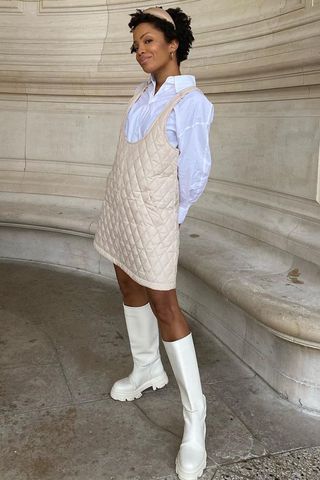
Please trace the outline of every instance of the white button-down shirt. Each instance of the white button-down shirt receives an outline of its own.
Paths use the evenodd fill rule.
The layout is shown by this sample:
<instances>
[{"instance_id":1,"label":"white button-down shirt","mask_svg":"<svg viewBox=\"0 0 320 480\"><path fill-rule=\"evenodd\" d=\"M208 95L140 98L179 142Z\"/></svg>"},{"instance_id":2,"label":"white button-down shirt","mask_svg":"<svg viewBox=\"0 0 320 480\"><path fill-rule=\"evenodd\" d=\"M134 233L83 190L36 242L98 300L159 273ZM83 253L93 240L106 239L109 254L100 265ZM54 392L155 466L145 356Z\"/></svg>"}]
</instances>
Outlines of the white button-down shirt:
<instances>
[{"instance_id":1,"label":"white button-down shirt","mask_svg":"<svg viewBox=\"0 0 320 480\"><path fill-rule=\"evenodd\" d=\"M178 224L183 223L190 207L200 196L203 192L207 183L211 167L211 156L209 142L210 125L214 117L214 106L201 91L192 91L179 101L169 115L167 123L167 137L172 146L179 149L178 168L179 190L179 201ZM191 75L185 75L169 76L155 95L156 83L152 74L148 81L148 87L129 111L125 127L126 137L129 142L136 142L143 138L156 118L164 109L167 103L180 91L190 86L196 85L195 77Z\"/></svg>"}]
</instances>

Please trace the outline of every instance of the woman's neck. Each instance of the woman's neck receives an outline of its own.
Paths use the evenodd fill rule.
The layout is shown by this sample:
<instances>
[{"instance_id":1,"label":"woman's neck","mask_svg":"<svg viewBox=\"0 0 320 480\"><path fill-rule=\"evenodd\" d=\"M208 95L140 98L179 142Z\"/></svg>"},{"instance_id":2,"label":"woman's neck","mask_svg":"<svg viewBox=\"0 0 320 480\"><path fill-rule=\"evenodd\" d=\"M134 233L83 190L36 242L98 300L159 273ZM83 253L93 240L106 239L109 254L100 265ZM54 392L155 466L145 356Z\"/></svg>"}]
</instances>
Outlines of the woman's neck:
<instances>
[{"instance_id":1,"label":"woman's neck","mask_svg":"<svg viewBox=\"0 0 320 480\"><path fill-rule=\"evenodd\" d=\"M173 76L182 75L178 66L175 66L175 67L171 69L164 72L156 72L152 74L155 81L156 82L155 93L159 90L169 76Z\"/></svg>"}]
</instances>

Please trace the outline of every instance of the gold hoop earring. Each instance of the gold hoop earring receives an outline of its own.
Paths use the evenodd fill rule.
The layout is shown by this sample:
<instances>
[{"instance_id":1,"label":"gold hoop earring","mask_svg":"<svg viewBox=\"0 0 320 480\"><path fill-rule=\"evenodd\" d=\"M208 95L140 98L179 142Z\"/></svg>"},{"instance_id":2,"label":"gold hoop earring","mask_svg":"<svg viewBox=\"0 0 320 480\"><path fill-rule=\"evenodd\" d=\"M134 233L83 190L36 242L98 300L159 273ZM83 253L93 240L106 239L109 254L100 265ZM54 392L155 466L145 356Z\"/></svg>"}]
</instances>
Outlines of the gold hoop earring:
<instances>
[{"instance_id":1,"label":"gold hoop earring","mask_svg":"<svg viewBox=\"0 0 320 480\"><path fill-rule=\"evenodd\" d=\"M170 52L170 57L172 61L174 57L174 52Z\"/></svg>"}]
</instances>

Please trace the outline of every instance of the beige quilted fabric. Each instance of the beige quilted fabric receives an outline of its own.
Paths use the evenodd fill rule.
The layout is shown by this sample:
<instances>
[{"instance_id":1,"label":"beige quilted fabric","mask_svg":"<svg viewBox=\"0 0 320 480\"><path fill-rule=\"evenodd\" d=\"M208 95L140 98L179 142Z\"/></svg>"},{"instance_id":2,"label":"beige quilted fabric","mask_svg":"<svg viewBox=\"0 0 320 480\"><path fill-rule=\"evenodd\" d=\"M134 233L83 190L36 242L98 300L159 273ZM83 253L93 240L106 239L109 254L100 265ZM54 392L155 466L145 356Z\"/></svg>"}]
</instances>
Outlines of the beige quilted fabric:
<instances>
[{"instance_id":1,"label":"beige quilted fabric","mask_svg":"<svg viewBox=\"0 0 320 480\"><path fill-rule=\"evenodd\" d=\"M142 140L135 142L128 142L125 136L125 119L130 108L143 92L145 85L131 100L121 126L116 158L107 179L105 196L93 243L96 250L121 268L139 284L157 290L168 290L176 288L176 279L180 240L178 223L179 189L177 170L178 150L169 144L166 134L166 125L168 116L175 105L184 95L198 87L193 86L180 91L153 123Z\"/></svg>"}]
</instances>

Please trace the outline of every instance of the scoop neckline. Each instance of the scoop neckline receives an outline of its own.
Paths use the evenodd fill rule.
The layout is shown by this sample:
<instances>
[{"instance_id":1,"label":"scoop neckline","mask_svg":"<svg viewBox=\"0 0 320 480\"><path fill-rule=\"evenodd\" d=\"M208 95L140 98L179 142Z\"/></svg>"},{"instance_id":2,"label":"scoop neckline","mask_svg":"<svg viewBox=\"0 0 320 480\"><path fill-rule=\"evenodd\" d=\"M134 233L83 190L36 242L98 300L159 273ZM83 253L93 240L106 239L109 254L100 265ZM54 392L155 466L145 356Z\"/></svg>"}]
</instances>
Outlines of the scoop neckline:
<instances>
[{"instance_id":1,"label":"scoop neckline","mask_svg":"<svg viewBox=\"0 0 320 480\"><path fill-rule=\"evenodd\" d=\"M147 132L141 139L134 142L130 142L126 137L125 131L126 121L126 120L130 111L133 106L139 99L144 92L144 88L135 100L129 107L125 116L125 119L123 123L121 128L123 137L126 143L130 145L134 145L138 144L147 138L149 134L150 134L156 123L164 112L165 112L166 108L162 111L160 113L154 120L149 128ZM167 136L166 129L166 124L165 122L163 132L166 140L168 144L173 150L177 151L177 148L172 146L169 141ZM194 87L197 88L196 86L191 86L184 89L186 89Z\"/></svg>"},{"instance_id":2,"label":"scoop neckline","mask_svg":"<svg viewBox=\"0 0 320 480\"><path fill-rule=\"evenodd\" d=\"M141 139L134 142L131 142L127 139L125 131L125 121L123 124L122 129L122 133L125 140L129 145L135 145L141 142L146 139L152 130L157 121L164 112L163 110L154 120L149 128L145 134ZM129 108L128 112L128 114L130 110ZM126 117L127 119L127 114ZM166 125L165 126L166 128Z\"/></svg>"}]
</instances>

